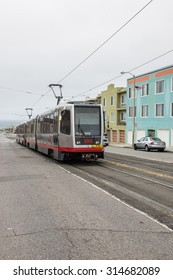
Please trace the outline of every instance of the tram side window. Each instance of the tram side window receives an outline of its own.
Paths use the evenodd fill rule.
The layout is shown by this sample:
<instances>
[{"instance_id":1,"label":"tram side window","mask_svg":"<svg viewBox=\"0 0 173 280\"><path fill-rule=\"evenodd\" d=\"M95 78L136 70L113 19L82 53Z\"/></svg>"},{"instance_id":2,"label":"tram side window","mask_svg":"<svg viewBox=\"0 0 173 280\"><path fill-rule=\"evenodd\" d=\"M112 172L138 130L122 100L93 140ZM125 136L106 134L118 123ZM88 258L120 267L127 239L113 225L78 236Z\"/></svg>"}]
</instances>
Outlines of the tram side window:
<instances>
[{"instance_id":1,"label":"tram side window","mask_svg":"<svg viewBox=\"0 0 173 280\"><path fill-rule=\"evenodd\" d=\"M52 113L49 117L50 128L49 131L51 133L53 133L53 115Z\"/></svg>"},{"instance_id":2,"label":"tram side window","mask_svg":"<svg viewBox=\"0 0 173 280\"><path fill-rule=\"evenodd\" d=\"M47 117L44 117L43 120L43 133L47 133Z\"/></svg>"},{"instance_id":3,"label":"tram side window","mask_svg":"<svg viewBox=\"0 0 173 280\"><path fill-rule=\"evenodd\" d=\"M54 133L58 133L58 112L54 112L53 121L53 131Z\"/></svg>"},{"instance_id":4,"label":"tram side window","mask_svg":"<svg viewBox=\"0 0 173 280\"><path fill-rule=\"evenodd\" d=\"M30 132L30 124L27 124L26 129L27 134L31 133Z\"/></svg>"},{"instance_id":5,"label":"tram side window","mask_svg":"<svg viewBox=\"0 0 173 280\"><path fill-rule=\"evenodd\" d=\"M61 117L62 117L61 121L60 130L61 133L69 135L70 133L70 112L69 110L65 110L61 112Z\"/></svg>"},{"instance_id":6,"label":"tram side window","mask_svg":"<svg viewBox=\"0 0 173 280\"><path fill-rule=\"evenodd\" d=\"M31 123L31 134L35 133L34 132L34 123Z\"/></svg>"},{"instance_id":7,"label":"tram side window","mask_svg":"<svg viewBox=\"0 0 173 280\"><path fill-rule=\"evenodd\" d=\"M41 117L39 121L40 127L40 133L43 133L43 119Z\"/></svg>"}]
</instances>

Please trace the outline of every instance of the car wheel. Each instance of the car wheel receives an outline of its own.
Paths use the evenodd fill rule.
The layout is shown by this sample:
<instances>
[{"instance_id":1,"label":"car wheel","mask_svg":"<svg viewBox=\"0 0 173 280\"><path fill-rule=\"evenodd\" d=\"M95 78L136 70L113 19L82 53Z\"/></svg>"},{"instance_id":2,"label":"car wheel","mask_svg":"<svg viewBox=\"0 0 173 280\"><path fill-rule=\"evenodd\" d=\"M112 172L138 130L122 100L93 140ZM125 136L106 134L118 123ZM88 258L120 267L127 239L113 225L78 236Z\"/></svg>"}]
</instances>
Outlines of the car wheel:
<instances>
[{"instance_id":1,"label":"car wheel","mask_svg":"<svg viewBox=\"0 0 173 280\"><path fill-rule=\"evenodd\" d=\"M146 150L147 152L151 150L149 148L146 144L145 148L145 152Z\"/></svg>"},{"instance_id":2,"label":"car wheel","mask_svg":"<svg viewBox=\"0 0 173 280\"><path fill-rule=\"evenodd\" d=\"M137 150L137 147L135 143L134 146L134 150Z\"/></svg>"}]
</instances>

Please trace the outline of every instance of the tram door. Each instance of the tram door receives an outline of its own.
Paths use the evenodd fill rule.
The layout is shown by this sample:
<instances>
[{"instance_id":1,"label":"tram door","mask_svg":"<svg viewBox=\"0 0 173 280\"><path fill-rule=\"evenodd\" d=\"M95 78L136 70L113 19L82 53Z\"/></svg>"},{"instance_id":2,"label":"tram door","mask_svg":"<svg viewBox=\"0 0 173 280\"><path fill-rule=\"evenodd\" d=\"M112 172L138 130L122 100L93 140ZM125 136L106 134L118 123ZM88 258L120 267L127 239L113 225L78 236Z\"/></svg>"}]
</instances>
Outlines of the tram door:
<instances>
[{"instance_id":1,"label":"tram door","mask_svg":"<svg viewBox=\"0 0 173 280\"><path fill-rule=\"evenodd\" d=\"M71 147L73 143L72 144L71 127L71 110L67 109L63 110L62 110L60 115L59 118L59 146L62 147Z\"/></svg>"},{"instance_id":2,"label":"tram door","mask_svg":"<svg viewBox=\"0 0 173 280\"><path fill-rule=\"evenodd\" d=\"M58 111L56 111L54 112L53 123L53 141L54 145L58 145L59 143L58 138L58 134L59 120Z\"/></svg>"}]
</instances>

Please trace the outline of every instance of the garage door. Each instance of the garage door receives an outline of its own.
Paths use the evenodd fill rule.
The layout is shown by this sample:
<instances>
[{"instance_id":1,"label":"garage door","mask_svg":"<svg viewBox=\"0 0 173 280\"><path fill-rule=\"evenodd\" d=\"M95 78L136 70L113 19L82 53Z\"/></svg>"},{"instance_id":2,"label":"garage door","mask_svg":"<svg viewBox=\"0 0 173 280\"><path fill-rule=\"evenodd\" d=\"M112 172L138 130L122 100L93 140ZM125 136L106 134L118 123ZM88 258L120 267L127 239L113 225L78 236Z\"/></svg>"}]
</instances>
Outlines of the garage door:
<instances>
[{"instance_id":1,"label":"garage door","mask_svg":"<svg viewBox=\"0 0 173 280\"><path fill-rule=\"evenodd\" d=\"M166 142L166 147L169 147L169 130L158 130L158 137L162 140Z\"/></svg>"},{"instance_id":2,"label":"garage door","mask_svg":"<svg viewBox=\"0 0 173 280\"><path fill-rule=\"evenodd\" d=\"M117 143L117 130L112 130L112 142Z\"/></svg>"},{"instance_id":3,"label":"garage door","mask_svg":"<svg viewBox=\"0 0 173 280\"><path fill-rule=\"evenodd\" d=\"M127 134L128 140L128 144L132 144L132 131L128 131L128 136Z\"/></svg>"},{"instance_id":4,"label":"garage door","mask_svg":"<svg viewBox=\"0 0 173 280\"><path fill-rule=\"evenodd\" d=\"M125 143L125 130L119 130L119 142L121 143Z\"/></svg>"},{"instance_id":5,"label":"garage door","mask_svg":"<svg viewBox=\"0 0 173 280\"><path fill-rule=\"evenodd\" d=\"M137 140L139 140L143 137L147 135L145 135L145 130L137 130Z\"/></svg>"}]
</instances>

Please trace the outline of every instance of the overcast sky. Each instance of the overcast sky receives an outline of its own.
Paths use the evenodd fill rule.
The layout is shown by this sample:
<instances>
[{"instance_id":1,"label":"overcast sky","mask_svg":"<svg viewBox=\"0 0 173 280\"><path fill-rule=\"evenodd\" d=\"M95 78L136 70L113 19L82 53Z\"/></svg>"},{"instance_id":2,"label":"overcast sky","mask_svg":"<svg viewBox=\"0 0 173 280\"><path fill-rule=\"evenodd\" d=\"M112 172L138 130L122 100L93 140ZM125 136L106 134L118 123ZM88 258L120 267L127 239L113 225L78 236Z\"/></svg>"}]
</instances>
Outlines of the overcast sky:
<instances>
[{"instance_id":1,"label":"overcast sky","mask_svg":"<svg viewBox=\"0 0 173 280\"><path fill-rule=\"evenodd\" d=\"M1 38L0 49L0 119L27 119L25 108L32 107L34 116L56 105L56 99L47 86L51 83L62 83L64 100L82 100L88 97L95 97L111 83L114 83L116 87L121 86L126 86L127 75L117 78L122 70L129 71L173 49L172 27L173 23L172 15L173 9L173 0L154 0L141 12L94 54L64 80L63 78L117 31L131 18L151 0L50 0L0 0L0 34ZM132 72L137 75L173 64L173 51L168 54ZM105 84L97 88L101 83Z\"/></svg>"}]
</instances>

